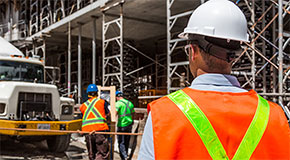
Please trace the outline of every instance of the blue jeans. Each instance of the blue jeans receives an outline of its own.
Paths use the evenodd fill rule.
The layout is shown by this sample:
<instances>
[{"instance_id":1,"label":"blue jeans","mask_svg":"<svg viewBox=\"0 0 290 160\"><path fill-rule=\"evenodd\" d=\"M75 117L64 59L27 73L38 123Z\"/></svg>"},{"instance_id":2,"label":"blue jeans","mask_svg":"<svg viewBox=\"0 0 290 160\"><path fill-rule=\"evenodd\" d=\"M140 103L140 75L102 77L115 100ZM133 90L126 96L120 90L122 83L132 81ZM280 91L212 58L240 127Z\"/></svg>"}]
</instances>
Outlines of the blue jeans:
<instances>
[{"instance_id":1,"label":"blue jeans","mask_svg":"<svg viewBox=\"0 0 290 160\"><path fill-rule=\"evenodd\" d=\"M119 150L120 156L122 160L126 159L127 157L128 159L128 151L130 139L130 135L118 135L117 138L118 138ZM131 125L124 127L118 127L117 132L122 132L131 133L132 127L132 123Z\"/></svg>"}]
</instances>

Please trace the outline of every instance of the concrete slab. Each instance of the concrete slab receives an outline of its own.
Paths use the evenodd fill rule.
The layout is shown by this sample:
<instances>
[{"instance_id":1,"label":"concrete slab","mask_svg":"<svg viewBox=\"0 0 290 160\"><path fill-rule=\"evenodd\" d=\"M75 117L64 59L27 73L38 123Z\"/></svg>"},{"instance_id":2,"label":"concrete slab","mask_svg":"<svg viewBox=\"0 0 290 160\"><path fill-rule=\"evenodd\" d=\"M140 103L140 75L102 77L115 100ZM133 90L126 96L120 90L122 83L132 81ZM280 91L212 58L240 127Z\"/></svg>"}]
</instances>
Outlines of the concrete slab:
<instances>
[{"instance_id":1,"label":"concrete slab","mask_svg":"<svg viewBox=\"0 0 290 160\"><path fill-rule=\"evenodd\" d=\"M160 35L166 36L166 0L126 0L123 5L124 21L124 39L133 39L137 41L148 39L155 37L162 36ZM26 39L31 41L31 38L38 37L43 33L50 33L52 32L62 34L67 34L68 28L68 22L71 22L72 35L78 35L78 28L79 24L82 24L82 37L92 38L92 25L93 17L97 18L96 19L97 35L97 39L102 40L102 18L103 20L101 9L102 4L108 3L110 4L118 2L118 0L98 0L92 4L53 24L40 32L37 33ZM189 2L188 0L177 0L173 3L172 7L175 12L171 13L173 15L187 11L193 9L201 3L197 0ZM121 7L117 6L106 11L106 20L109 21L113 19L118 18L120 14L120 8ZM181 30L186 25L188 18L181 18L176 25L179 28L175 30ZM110 28L108 32L108 37L114 37L114 32L118 32L118 28L115 26Z\"/></svg>"}]
</instances>

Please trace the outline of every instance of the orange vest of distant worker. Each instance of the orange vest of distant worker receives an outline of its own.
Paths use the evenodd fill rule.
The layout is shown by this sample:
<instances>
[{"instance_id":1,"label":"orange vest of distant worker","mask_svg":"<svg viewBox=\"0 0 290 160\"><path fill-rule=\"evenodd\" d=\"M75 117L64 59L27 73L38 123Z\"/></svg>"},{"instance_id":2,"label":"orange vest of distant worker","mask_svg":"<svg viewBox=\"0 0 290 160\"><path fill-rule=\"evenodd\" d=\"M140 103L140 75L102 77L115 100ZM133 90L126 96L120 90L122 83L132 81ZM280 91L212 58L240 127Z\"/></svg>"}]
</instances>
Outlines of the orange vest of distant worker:
<instances>
[{"instance_id":1,"label":"orange vest of distant worker","mask_svg":"<svg viewBox=\"0 0 290 160\"><path fill-rule=\"evenodd\" d=\"M253 90L242 93L236 93L194 90L189 88L186 88L182 90L195 102L205 115L210 122L227 154L228 158L232 159L244 136L255 114L256 108L257 110L258 98L257 93ZM197 132L183 112L182 112L172 100L167 97L160 98L162 99L154 101L148 105L148 110L151 111L153 132L155 159L212 159L208 151ZM269 120L263 135L256 148L252 154L250 159L290 159L290 130L284 113L280 106L272 102L268 102L270 107Z\"/></svg>"},{"instance_id":2,"label":"orange vest of distant worker","mask_svg":"<svg viewBox=\"0 0 290 160\"><path fill-rule=\"evenodd\" d=\"M104 106L105 102L103 99L98 99L94 97L95 98L91 98L84 103L80 106L80 111L81 111L83 115L82 126L82 131L102 131L107 130L109 129L107 124L106 123L106 117L105 110Z\"/></svg>"}]
</instances>

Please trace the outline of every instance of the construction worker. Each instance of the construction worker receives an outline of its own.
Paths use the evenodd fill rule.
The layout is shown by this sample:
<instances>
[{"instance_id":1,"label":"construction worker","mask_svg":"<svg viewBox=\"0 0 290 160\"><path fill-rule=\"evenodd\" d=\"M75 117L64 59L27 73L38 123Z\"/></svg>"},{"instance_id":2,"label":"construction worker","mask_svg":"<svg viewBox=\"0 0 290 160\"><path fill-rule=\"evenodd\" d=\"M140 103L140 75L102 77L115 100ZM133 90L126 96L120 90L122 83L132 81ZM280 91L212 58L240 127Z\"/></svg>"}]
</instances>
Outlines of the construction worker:
<instances>
[{"instance_id":1,"label":"construction worker","mask_svg":"<svg viewBox=\"0 0 290 160\"><path fill-rule=\"evenodd\" d=\"M103 160L108 158L109 154L109 144L107 139L105 135L99 134L94 134L94 132L104 132L109 130L108 126L106 122L106 118L109 114L108 105L106 101L102 99L98 98L98 89L96 85L94 84L90 84L87 88L87 92L89 99L84 103L80 106L80 110L83 116L82 117L82 131L88 131L91 133L85 136L86 145L88 150L89 159L92 160Z\"/></svg>"},{"instance_id":2,"label":"construction worker","mask_svg":"<svg viewBox=\"0 0 290 160\"><path fill-rule=\"evenodd\" d=\"M234 56L241 53L240 46L241 42L248 42L247 27L247 22L245 17L241 10L233 3L227 0L210 0L200 6L193 12L183 33L178 36L188 40L188 45L185 46L185 50L189 57L189 66L192 74L195 78L190 87L174 92L153 102L148 105L149 114L142 139L140 151L138 155L140 160L165 159L290 159L290 132L286 117L281 107L274 103L266 100L257 94L254 90L248 91L241 88L239 83L235 77L230 75L231 71L231 63Z\"/></svg>"},{"instance_id":3,"label":"construction worker","mask_svg":"<svg viewBox=\"0 0 290 160\"><path fill-rule=\"evenodd\" d=\"M116 105L116 109L118 117L117 132L120 132L131 133L132 130L133 120L134 106L130 101L124 98L123 97L123 93L119 91L116 91L116 99L117 101L115 107ZM122 160L128 159L128 151L130 139L130 136L128 135L118 135L119 153Z\"/></svg>"}]
</instances>

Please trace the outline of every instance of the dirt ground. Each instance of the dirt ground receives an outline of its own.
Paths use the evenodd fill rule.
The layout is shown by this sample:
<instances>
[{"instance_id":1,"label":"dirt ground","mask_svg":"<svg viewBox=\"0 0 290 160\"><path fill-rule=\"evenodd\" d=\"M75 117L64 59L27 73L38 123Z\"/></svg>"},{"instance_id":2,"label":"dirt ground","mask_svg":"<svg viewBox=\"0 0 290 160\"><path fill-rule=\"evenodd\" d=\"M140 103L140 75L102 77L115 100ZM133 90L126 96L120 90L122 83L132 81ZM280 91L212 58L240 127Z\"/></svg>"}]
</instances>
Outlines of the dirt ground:
<instances>
[{"instance_id":1,"label":"dirt ground","mask_svg":"<svg viewBox=\"0 0 290 160\"><path fill-rule=\"evenodd\" d=\"M37 142L21 142L14 140L10 140L0 141L0 159L3 160L57 160L84 160L88 159L86 148L85 144L81 138L73 138L67 151L63 153L53 153L48 150L47 146L45 141ZM114 160L120 160L118 153L114 152Z\"/></svg>"}]
</instances>

